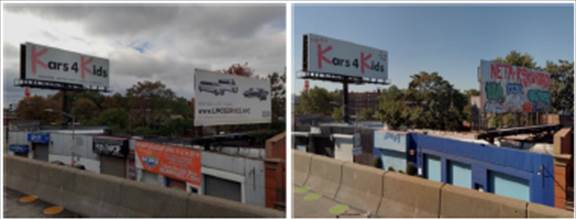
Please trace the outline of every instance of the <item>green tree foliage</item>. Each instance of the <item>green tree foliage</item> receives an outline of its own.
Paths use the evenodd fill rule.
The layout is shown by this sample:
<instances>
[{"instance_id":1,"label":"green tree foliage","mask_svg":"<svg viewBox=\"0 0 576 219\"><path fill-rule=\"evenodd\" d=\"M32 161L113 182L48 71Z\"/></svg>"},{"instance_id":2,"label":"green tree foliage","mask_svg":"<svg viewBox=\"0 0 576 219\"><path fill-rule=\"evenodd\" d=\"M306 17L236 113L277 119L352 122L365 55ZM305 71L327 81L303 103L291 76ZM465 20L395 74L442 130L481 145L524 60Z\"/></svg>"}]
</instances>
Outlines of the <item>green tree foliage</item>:
<instances>
[{"instance_id":1,"label":"green tree foliage","mask_svg":"<svg viewBox=\"0 0 576 219\"><path fill-rule=\"evenodd\" d=\"M286 80L286 76L285 72L281 74L276 72L273 73L267 76L271 83L271 94L272 98L271 102L273 115L272 116L272 123L274 124L278 123L284 124L286 111L286 91L285 86Z\"/></svg>"},{"instance_id":2,"label":"green tree foliage","mask_svg":"<svg viewBox=\"0 0 576 219\"><path fill-rule=\"evenodd\" d=\"M337 93L332 93L325 89L315 86L314 88L310 89L306 92L302 92L299 98L299 101L295 108L297 115L310 114L315 114L319 115L332 116L333 111L338 108L338 102Z\"/></svg>"},{"instance_id":3,"label":"green tree foliage","mask_svg":"<svg viewBox=\"0 0 576 219\"><path fill-rule=\"evenodd\" d=\"M409 116L410 113L406 110L407 108L404 91L399 89L393 84L390 88L382 90L379 100L378 110L376 113L376 118L386 123L389 127L393 129L397 129L402 126L406 126L409 121L410 121Z\"/></svg>"},{"instance_id":4,"label":"green tree foliage","mask_svg":"<svg viewBox=\"0 0 576 219\"><path fill-rule=\"evenodd\" d=\"M553 108L554 112L562 114L573 115L574 99L574 62L570 62L566 60L559 60L557 64L549 61L546 64L545 71L551 74L552 81L550 86L551 98L551 104Z\"/></svg>"},{"instance_id":5,"label":"green tree foliage","mask_svg":"<svg viewBox=\"0 0 576 219\"><path fill-rule=\"evenodd\" d=\"M397 129L403 126L413 128L423 128L443 130L457 130L461 129L464 116L463 109L467 102L466 96L455 89L449 82L445 80L436 72L430 73L424 71L411 76L412 79L407 90L401 90L393 86L388 89L383 91L380 101L377 117L387 124L390 128Z\"/></svg>"},{"instance_id":6,"label":"green tree foliage","mask_svg":"<svg viewBox=\"0 0 576 219\"><path fill-rule=\"evenodd\" d=\"M45 109L60 110L61 106L57 101L39 96L32 96L32 97L21 99L17 105L16 111L16 115L23 120L36 120L41 122L41 124L50 124L55 123L61 121L60 115L44 111Z\"/></svg>"},{"instance_id":7,"label":"green tree foliage","mask_svg":"<svg viewBox=\"0 0 576 219\"><path fill-rule=\"evenodd\" d=\"M332 111L331 115L332 119L333 119L338 122L342 122L343 120L344 115L342 107L337 107Z\"/></svg>"},{"instance_id":8,"label":"green tree foliage","mask_svg":"<svg viewBox=\"0 0 576 219\"><path fill-rule=\"evenodd\" d=\"M495 60L502 63L518 66L520 66L533 69L537 69L538 67L532 56L527 53L521 53L514 50L513 49L510 53L503 58L498 56Z\"/></svg>"},{"instance_id":9,"label":"green tree foliage","mask_svg":"<svg viewBox=\"0 0 576 219\"><path fill-rule=\"evenodd\" d=\"M357 117L359 121L367 121L374 120L375 118L375 111L371 108L365 108L361 110L358 113Z\"/></svg>"}]
</instances>

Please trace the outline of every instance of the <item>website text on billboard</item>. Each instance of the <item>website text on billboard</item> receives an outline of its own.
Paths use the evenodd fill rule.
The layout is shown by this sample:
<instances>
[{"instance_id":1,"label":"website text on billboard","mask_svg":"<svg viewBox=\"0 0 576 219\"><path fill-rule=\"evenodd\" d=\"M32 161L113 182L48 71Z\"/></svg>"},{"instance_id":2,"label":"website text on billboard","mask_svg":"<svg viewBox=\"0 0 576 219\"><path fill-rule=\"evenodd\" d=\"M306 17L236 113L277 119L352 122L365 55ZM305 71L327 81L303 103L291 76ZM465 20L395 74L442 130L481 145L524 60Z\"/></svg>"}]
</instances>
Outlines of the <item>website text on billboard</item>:
<instances>
[{"instance_id":1,"label":"website text on billboard","mask_svg":"<svg viewBox=\"0 0 576 219\"><path fill-rule=\"evenodd\" d=\"M227 74L203 70L199 69L195 69L194 78L195 104L195 108L194 126L201 126L245 124L271 123L271 85L269 80L265 80L254 78Z\"/></svg>"}]
</instances>

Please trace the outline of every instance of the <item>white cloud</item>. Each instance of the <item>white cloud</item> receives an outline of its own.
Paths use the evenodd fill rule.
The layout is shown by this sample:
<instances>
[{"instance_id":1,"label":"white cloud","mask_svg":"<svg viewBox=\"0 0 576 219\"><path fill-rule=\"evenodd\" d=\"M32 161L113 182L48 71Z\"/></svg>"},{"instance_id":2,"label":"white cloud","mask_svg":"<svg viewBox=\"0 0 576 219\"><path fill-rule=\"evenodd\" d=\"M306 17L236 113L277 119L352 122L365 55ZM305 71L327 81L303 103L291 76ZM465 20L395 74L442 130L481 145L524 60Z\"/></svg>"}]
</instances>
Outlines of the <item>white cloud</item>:
<instances>
[{"instance_id":1,"label":"white cloud","mask_svg":"<svg viewBox=\"0 0 576 219\"><path fill-rule=\"evenodd\" d=\"M192 94L192 68L197 67L219 70L236 63L248 62L257 74L264 75L275 71L282 72L285 67L285 11L282 5L224 5L220 4L208 5L187 4L183 5L81 5L11 4L6 6L3 19L4 25L4 90L5 104L17 101L23 94L23 88L14 88L12 80L18 77L19 61L19 44L28 41L106 58L110 59L111 71L111 89L116 92L122 92L140 80L160 80L182 97L190 98ZM145 44L144 53L136 50ZM33 93L46 94L33 89Z\"/></svg>"}]
</instances>

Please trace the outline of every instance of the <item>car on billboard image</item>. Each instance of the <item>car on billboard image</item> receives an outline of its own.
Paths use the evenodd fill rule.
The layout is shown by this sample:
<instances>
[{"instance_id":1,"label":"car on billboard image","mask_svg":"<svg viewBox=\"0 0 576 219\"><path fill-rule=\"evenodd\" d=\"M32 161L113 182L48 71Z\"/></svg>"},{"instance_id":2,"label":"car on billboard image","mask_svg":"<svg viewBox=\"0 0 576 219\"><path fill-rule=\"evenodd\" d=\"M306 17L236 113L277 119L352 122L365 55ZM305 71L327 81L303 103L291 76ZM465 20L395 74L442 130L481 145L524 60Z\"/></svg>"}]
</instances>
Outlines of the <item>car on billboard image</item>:
<instances>
[{"instance_id":1,"label":"car on billboard image","mask_svg":"<svg viewBox=\"0 0 576 219\"><path fill-rule=\"evenodd\" d=\"M211 93L217 96L226 94L224 93L226 92L237 93L238 91L238 86L236 86L235 81L232 79L221 79L217 81L219 82L205 81L201 81L199 84L199 91L202 92L206 92Z\"/></svg>"},{"instance_id":2,"label":"car on billboard image","mask_svg":"<svg viewBox=\"0 0 576 219\"><path fill-rule=\"evenodd\" d=\"M269 92L261 88L250 88L244 92L244 96L247 98L253 98L255 97L261 100L262 101L266 100Z\"/></svg>"},{"instance_id":3,"label":"car on billboard image","mask_svg":"<svg viewBox=\"0 0 576 219\"><path fill-rule=\"evenodd\" d=\"M238 87L233 79L220 79L218 82L222 89L222 90L227 91L234 93L237 93L238 91Z\"/></svg>"}]
</instances>

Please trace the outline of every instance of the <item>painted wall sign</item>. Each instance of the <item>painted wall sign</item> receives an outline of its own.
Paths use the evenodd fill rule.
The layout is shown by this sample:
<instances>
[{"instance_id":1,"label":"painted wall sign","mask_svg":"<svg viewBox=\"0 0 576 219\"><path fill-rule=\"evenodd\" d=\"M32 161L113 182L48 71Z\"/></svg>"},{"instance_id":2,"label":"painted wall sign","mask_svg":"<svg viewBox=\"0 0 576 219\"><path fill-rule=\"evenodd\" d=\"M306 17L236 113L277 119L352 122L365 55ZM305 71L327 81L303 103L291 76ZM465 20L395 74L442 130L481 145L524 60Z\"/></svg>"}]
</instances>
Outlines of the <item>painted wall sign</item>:
<instances>
[{"instance_id":1,"label":"painted wall sign","mask_svg":"<svg viewBox=\"0 0 576 219\"><path fill-rule=\"evenodd\" d=\"M491 113L518 112L546 112L550 107L550 94L549 90L551 81L550 74L542 71L488 61L482 60L479 70L479 79L481 92L482 110Z\"/></svg>"},{"instance_id":2,"label":"painted wall sign","mask_svg":"<svg viewBox=\"0 0 576 219\"><path fill-rule=\"evenodd\" d=\"M334 74L340 75L366 78L381 79L386 80L388 75L388 53L387 51L355 44L353 43L313 34L305 34L304 39L303 70L309 72L314 72Z\"/></svg>"},{"instance_id":3,"label":"painted wall sign","mask_svg":"<svg viewBox=\"0 0 576 219\"><path fill-rule=\"evenodd\" d=\"M406 133L402 132L384 131L376 131L374 134L374 147L393 151L402 152L406 152L407 150L407 137Z\"/></svg>"},{"instance_id":4,"label":"painted wall sign","mask_svg":"<svg viewBox=\"0 0 576 219\"><path fill-rule=\"evenodd\" d=\"M201 186L201 152L197 150L171 145L167 145L143 141L137 141L135 146L136 160L136 166L144 169L150 172L159 174L173 178L183 180L188 182L195 186Z\"/></svg>"},{"instance_id":5,"label":"painted wall sign","mask_svg":"<svg viewBox=\"0 0 576 219\"><path fill-rule=\"evenodd\" d=\"M271 88L270 81L226 74L196 69L194 74L195 108L194 126L201 126L226 125L237 124L246 124L267 123L271 123Z\"/></svg>"},{"instance_id":6,"label":"painted wall sign","mask_svg":"<svg viewBox=\"0 0 576 219\"><path fill-rule=\"evenodd\" d=\"M95 136L93 140L93 149L94 153L101 155L107 156L111 156L123 158L127 157L128 151L128 143L127 139L123 138L114 137L106 136Z\"/></svg>"},{"instance_id":7,"label":"painted wall sign","mask_svg":"<svg viewBox=\"0 0 576 219\"><path fill-rule=\"evenodd\" d=\"M10 144L8 149L16 154L23 155L28 154L30 150L29 145L21 144Z\"/></svg>"},{"instance_id":8,"label":"painted wall sign","mask_svg":"<svg viewBox=\"0 0 576 219\"><path fill-rule=\"evenodd\" d=\"M109 65L109 60L92 56L50 47L27 42L24 46L22 53L23 63L21 75L21 79L31 79L43 81L56 82L71 84L78 84L88 88L94 87L101 88L109 88L109 76L110 72Z\"/></svg>"},{"instance_id":9,"label":"painted wall sign","mask_svg":"<svg viewBox=\"0 0 576 219\"><path fill-rule=\"evenodd\" d=\"M35 133L28 133L27 138L27 139L30 143L49 144L50 140L50 135L51 134L42 132L39 132Z\"/></svg>"}]
</instances>

